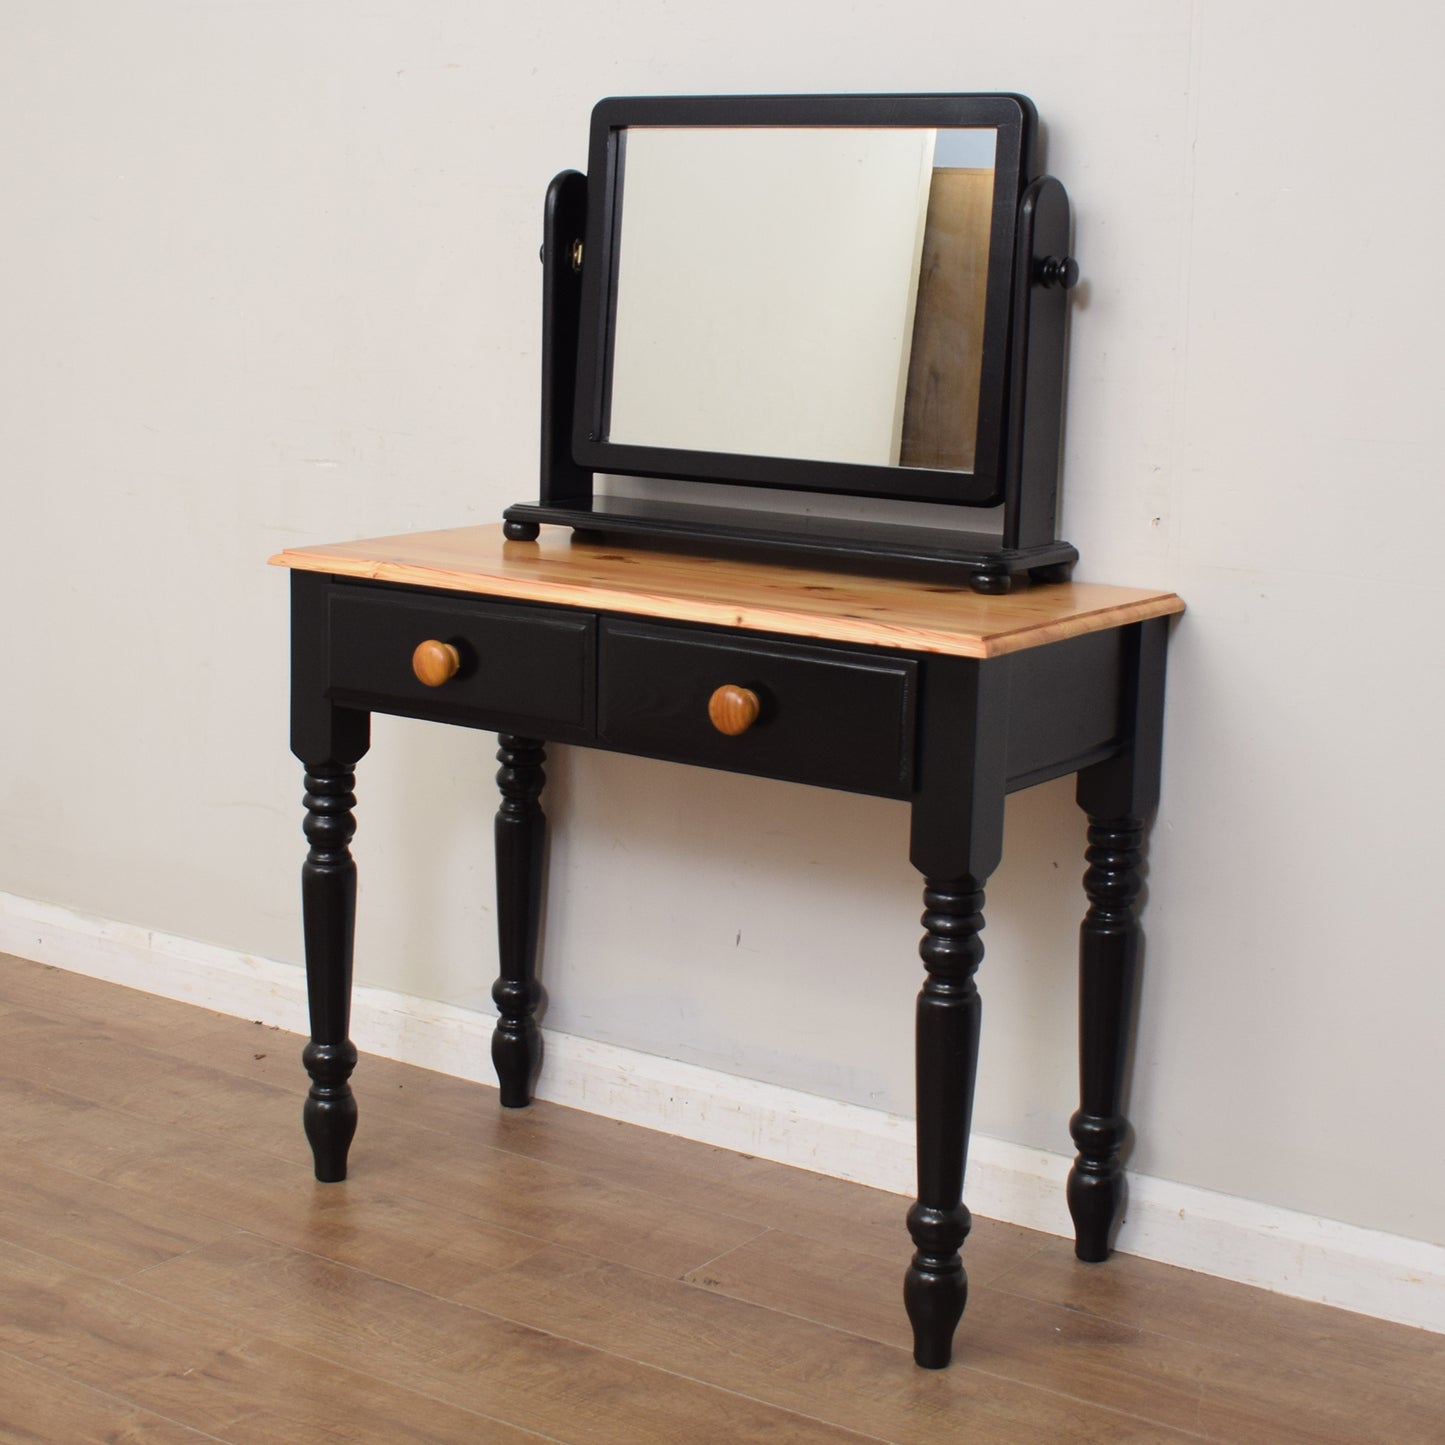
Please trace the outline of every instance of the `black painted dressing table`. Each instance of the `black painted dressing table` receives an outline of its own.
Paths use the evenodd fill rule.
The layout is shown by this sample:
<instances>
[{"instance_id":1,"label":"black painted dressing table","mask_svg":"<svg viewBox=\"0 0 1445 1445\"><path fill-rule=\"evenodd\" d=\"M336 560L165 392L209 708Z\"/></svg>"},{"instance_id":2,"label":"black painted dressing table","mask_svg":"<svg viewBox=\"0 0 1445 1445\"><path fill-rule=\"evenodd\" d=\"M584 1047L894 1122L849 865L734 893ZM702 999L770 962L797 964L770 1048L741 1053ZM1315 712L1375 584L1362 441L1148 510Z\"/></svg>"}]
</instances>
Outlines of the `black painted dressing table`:
<instances>
[{"instance_id":1,"label":"black painted dressing table","mask_svg":"<svg viewBox=\"0 0 1445 1445\"><path fill-rule=\"evenodd\" d=\"M923 985L917 1008L918 1199L906 1218L915 1247L904 1290L920 1366L945 1366L967 1293L959 1249L970 1227L961 1194L977 1059L983 887L1000 859L1006 793L1070 773L1089 823L1081 956L1081 1105L1070 1126L1079 1152L1067 1186L1080 1258L1105 1259L1123 1195L1119 1164L1144 827L1158 796L1166 636L1177 596L1067 582L1077 551L1055 536L1069 290L1077 280L1065 189L1037 167L1038 116L1025 96L999 95L655 97L604 99L593 111L587 171L554 178L544 206L540 496L506 509L504 525L289 551L274 560L293 569L292 746L307 771L304 920L312 1031L305 1123L320 1180L342 1180L356 1121L348 1024L354 919L353 776L375 710L498 732L501 764L496 839L500 968L493 1052L504 1107L527 1105L540 1063L536 971L543 848L544 744L576 744L896 799L911 807L911 860L924 878ZM686 489L700 482L773 491L775 506L721 505ZM643 479L643 495L593 487L596 473Z\"/></svg>"},{"instance_id":2,"label":"black painted dressing table","mask_svg":"<svg viewBox=\"0 0 1445 1445\"><path fill-rule=\"evenodd\" d=\"M540 1063L536 971L543 846L544 744L600 748L897 799L911 807L911 860L923 877L923 984L917 1007L918 1198L906 1217L915 1248L904 1286L920 1366L945 1366L967 1293L959 1251L971 1222L961 1198L979 1040L978 970L985 883L1001 858L1005 794L1071 773L1088 823L1081 958L1081 1106L1070 1125L1079 1152L1067 1184L1079 1258L1104 1260L1121 1202L1122 1095L1138 937L1135 913L1147 817L1158 799L1167 619L1184 607L1174 594L1065 582L982 596L966 580L903 579L581 541L550 527L536 541L507 540L495 525L287 551L272 560L292 569L292 748L306 769L304 925L312 1036L304 1057L312 1081L303 1116L319 1180L341 1181L358 1116L349 1081L358 1056L348 1037L356 879L352 857L354 765L368 749L371 712L398 714L500 733L496 846L500 964L493 1052L504 1107L527 1105Z\"/></svg>"}]
</instances>

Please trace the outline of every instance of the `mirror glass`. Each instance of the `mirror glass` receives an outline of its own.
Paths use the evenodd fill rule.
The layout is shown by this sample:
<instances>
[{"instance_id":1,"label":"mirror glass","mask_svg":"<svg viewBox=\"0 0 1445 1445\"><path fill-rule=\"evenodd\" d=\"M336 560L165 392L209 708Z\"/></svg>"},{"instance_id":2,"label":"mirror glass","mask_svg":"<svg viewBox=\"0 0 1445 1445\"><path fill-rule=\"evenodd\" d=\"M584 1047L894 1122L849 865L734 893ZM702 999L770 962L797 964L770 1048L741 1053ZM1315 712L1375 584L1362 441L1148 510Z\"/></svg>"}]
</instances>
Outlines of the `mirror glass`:
<instances>
[{"instance_id":1,"label":"mirror glass","mask_svg":"<svg viewBox=\"0 0 1445 1445\"><path fill-rule=\"evenodd\" d=\"M603 439L614 444L971 473L974 469L998 142L995 128L631 126L618 131L608 383Z\"/></svg>"},{"instance_id":2,"label":"mirror glass","mask_svg":"<svg viewBox=\"0 0 1445 1445\"><path fill-rule=\"evenodd\" d=\"M1037 113L1022 95L610 97L593 110L580 271L578 355L571 460L593 472L981 507L998 505L1008 481L1015 250L1020 202L1033 171Z\"/></svg>"}]
</instances>

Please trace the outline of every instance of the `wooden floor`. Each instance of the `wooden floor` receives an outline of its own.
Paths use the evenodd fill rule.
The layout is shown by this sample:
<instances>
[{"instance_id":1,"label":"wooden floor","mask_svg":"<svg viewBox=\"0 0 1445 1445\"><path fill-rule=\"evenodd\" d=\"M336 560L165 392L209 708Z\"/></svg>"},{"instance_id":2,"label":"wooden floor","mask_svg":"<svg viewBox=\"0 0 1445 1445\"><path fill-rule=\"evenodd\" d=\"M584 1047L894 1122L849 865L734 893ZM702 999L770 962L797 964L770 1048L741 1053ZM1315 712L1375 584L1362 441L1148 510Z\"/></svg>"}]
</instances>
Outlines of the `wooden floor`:
<instances>
[{"instance_id":1,"label":"wooden floor","mask_svg":"<svg viewBox=\"0 0 1445 1445\"><path fill-rule=\"evenodd\" d=\"M1445 1339L1123 1256L1097 1267L1076 1264L1067 1241L980 1219L965 1253L973 1286L952 1369L932 1374L912 1367L899 1291L907 1250L899 1198L548 1105L503 1113L492 1090L386 1061L364 1058L356 1076L362 1120L347 1184L316 1185L300 1130L300 1040L285 1033L0 956L0 1441L493 1442L971 1441L1445 1441Z\"/></svg>"}]
</instances>

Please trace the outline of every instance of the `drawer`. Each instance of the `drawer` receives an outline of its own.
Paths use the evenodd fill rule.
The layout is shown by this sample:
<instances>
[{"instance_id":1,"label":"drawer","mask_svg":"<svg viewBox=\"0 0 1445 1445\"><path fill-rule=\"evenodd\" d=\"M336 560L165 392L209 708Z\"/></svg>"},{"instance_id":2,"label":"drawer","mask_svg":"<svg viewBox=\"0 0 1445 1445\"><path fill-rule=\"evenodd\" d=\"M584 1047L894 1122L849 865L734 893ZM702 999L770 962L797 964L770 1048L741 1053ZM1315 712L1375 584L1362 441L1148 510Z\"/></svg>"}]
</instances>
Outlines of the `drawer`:
<instances>
[{"instance_id":1,"label":"drawer","mask_svg":"<svg viewBox=\"0 0 1445 1445\"><path fill-rule=\"evenodd\" d=\"M918 664L907 659L768 641L749 642L699 630L603 619L600 625L598 745L625 752L883 796L905 797L911 789ZM748 690L758 701L757 719L735 736L721 732L709 718L710 698L725 685Z\"/></svg>"},{"instance_id":2,"label":"drawer","mask_svg":"<svg viewBox=\"0 0 1445 1445\"><path fill-rule=\"evenodd\" d=\"M591 741L594 715L595 618L590 614L502 604L466 598L451 599L338 588L332 593L329 614L328 694L333 700L379 711L431 718L561 741ZM413 651L427 639L455 648L457 671L435 687L420 682L413 669Z\"/></svg>"}]
</instances>

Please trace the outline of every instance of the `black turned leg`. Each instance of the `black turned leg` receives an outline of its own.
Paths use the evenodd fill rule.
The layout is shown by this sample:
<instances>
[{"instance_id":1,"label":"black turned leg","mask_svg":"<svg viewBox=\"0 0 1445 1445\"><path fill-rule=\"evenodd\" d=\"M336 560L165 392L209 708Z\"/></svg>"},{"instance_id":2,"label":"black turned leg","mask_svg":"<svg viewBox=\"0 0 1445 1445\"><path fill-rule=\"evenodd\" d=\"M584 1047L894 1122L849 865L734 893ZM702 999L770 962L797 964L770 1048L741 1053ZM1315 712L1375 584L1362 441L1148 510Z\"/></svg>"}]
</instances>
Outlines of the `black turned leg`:
<instances>
[{"instance_id":1,"label":"black turned leg","mask_svg":"<svg viewBox=\"0 0 1445 1445\"><path fill-rule=\"evenodd\" d=\"M962 1196L979 1049L980 1003L974 977L982 957L983 886L1000 861L1002 849L1012 657L982 661L935 657L921 693L919 777L927 781L913 799L909 859L924 877L924 936L918 948L927 973L916 1009L916 1062L918 1198L907 1217L915 1252L905 1278L904 1298L914 1335L914 1359L919 1366L938 1370L950 1362L953 1335L966 1303L967 1280L958 1252L972 1224Z\"/></svg>"},{"instance_id":2,"label":"black turned leg","mask_svg":"<svg viewBox=\"0 0 1445 1445\"><path fill-rule=\"evenodd\" d=\"M345 1179L348 1150L356 1129L357 1109L348 1080L358 1059L349 1032L357 872L348 846L354 833L354 773L348 765L329 763L315 765L306 772L304 831L310 845L302 873L304 935L312 1038L303 1051L303 1061L312 1082L303 1110L304 1129L313 1152L316 1178L327 1183Z\"/></svg>"},{"instance_id":3,"label":"black turned leg","mask_svg":"<svg viewBox=\"0 0 1445 1445\"><path fill-rule=\"evenodd\" d=\"M492 1056L500 1087L501 1105L515 1109L529 1104L541 1059L541 1037L533 1016L540 998L535 969L541 908L545 818L538 801L544 785L545 750L542 741L510 735L499 736L497 781L503 798L495 819L495 837L500 975L491 993L500 1015L492 1038Z\"/></svg>"},{"instance_id":4,"label":"black turned leg","mask_svg":"<svg viewBox=\"0 0 1445 1445\"><path fill-rule=\"evenodd\" d=\"M1084 884L1089 906L1080 931L1080 1054L1081 1106L1069 1123L1079 1153L1068 1177L1067 1200L1075 1225L1077 1258L1099 1263L1108 1257L1112 1230L1123 1204L1124 1182L1119 1155L1129 1127L1123 1111L1123 1090L1131 1043L1131 1019L1138 958L1139 930L1134 907L1141 885L1143 823L1134 817L1108 820L1090 815Z\"/></svg>"},{"instance_id":5,"label":"black turned leg","mask_svg":"<svg viewBox=\"0 0 1445 1445\"><path fill-rule=\"evenodd\" d=\"M1144 854L1144 822L1159 800L1164 690L1168 618L1134 625L1123 636L1124 683L1119 713L1124 744L1115 756L1079 772L1076 797L1089 822L1084 885L1089 905L1080 931L1080 1061L1081 1105L1069 1124L1078 1153L1068 1178L1067 1199L1075 1226L1077 1257L1090 1263L1106 1260L1124 1199L1124 1179L1120 1157L1129 1129L1125 1113L1125 1088L1132 1048L1132 1021L1139 968L1140 934L1136 913Z\"/></svg>"},{"instance_id":6,"label":"black turned leg","mask_svg":"<svg viewBox=\"0 0 1445 1445\"><path fill-rule=\"evenodd\" d=\"M961 1201L979 1046L980 1004L974 976L983 955L981 940L983 893L979 882L966 877L948 882L926 880L922 921L926 931L919 948L927 973L917 1004L916 1031L918 1200L908 1213L908 1227L917 1250L905 1277L905 1304L914 1333L914 1359L919 1366L938 1370L950 1362L953 1335L965 1307L968 1281L958 1252L971 1226L970 1213Z\"/></svg>"}]
</instances>

